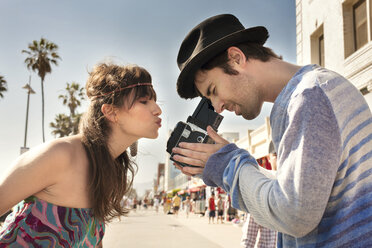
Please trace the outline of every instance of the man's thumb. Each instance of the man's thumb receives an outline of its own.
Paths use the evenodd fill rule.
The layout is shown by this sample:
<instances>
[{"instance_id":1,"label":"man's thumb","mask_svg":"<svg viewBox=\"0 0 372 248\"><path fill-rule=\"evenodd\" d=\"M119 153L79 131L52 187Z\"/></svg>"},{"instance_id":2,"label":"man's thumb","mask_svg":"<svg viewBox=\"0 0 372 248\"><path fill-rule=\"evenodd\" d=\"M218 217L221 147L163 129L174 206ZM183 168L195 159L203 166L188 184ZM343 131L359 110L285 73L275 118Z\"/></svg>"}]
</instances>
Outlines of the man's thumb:
<instances>
[{"instance_id":1,"label":"man's thumb","mask_svg":"<svg viewBox=\"0 0 372 248\"><path fill-rule=\"evenodd\" d=\"M221 137L222 136L219 136L215 130L210 126L209 127L208 125L207 130L209 137L210 137L217 143L228 144L229 142Z\"/></svg>"}]
</instances>

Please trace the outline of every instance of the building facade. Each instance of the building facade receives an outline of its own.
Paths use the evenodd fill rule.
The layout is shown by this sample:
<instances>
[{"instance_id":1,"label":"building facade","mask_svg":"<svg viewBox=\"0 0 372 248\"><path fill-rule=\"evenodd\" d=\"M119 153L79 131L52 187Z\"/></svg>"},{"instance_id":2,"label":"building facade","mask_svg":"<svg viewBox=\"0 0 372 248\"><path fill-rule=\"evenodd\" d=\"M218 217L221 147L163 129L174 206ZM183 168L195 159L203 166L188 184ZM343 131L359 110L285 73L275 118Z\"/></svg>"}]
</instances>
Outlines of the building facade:
<instances>
[{"instance_id":1,"label":"building facade","mask_svg":"<svg viewBox=\"0 0 372 248\"><path fill-rule=\"evenodd\" d=\"M372 109L372 23L372 0L296 0L297 63L303 65L312 63L317 64L340 73L354 84L364 96L371 109Z\"/></svg>"}]
</instances>

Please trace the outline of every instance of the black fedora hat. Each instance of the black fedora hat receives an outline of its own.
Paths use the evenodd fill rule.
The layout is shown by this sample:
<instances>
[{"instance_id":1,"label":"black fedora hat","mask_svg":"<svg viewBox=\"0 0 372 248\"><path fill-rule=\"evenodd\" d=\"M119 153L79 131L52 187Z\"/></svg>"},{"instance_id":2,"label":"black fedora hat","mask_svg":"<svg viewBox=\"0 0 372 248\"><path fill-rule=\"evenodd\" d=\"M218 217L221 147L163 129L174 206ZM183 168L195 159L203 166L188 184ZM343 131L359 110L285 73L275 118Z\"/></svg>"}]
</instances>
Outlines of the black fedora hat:
<instances>
[{"instance_id":1,"label":"black fedora hat","mask_svg":"<svg viewBox=\"0 0 372 248\"><path fill-rule=\"evenodd\" d=\"M254 27L246 29L235 16L228 14L224 14L220 15L214 16L203 21L190 31L181 44L177 59L178 66L181 71L177 81L177 93L183 98L193 98L197 96L194 83L194 74L199 68L215 56L229 47L244 42L253 42L263 45L269 36L266 28L261 26Z\"/></svg>"}]
</instances>

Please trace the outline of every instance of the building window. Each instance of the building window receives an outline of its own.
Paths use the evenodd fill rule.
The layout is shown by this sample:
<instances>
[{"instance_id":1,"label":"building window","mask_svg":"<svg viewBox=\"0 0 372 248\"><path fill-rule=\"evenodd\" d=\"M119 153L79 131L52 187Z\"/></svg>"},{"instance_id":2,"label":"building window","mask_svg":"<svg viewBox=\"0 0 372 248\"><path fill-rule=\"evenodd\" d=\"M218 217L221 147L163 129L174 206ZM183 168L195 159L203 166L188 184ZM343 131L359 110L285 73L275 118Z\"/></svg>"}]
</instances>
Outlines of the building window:
<instances>
[{"instance_id":1,"label":"building window","mask_svg":"<svg viewBox=\"0 0 372 248\"><path fill-rule=\"evenodd\" d=\"M367 15L366 0L360 0L355 4L353 6L353 18L354 38L354 49L357 50L367 43L368 39L367 26Z\"/></svg>"},{"instance_id":2,"label":"building window","mask_svg":"<svg viewBox=\"0 0 372 248\"><path fill-rule=\"evenodd\" d=\"M325 66L325 53L324 38L323 25L322 25L311 35L310 40L311 38L311 63L316 64L318 64L323 67Z\"/></svg>"},{"instance_id":3,"label":"building window","mask_svg":"<svg viewBox=\"0 0 372 248\"><path fill-rule=\"evenodd\" d=\"M360 88L360 92L363 94L361 95L365 95L369 93L369 91L367 87L368 86L364 87L361 89Z\"/></svg>"},{"instance_id":4,"label":"building window","mask_svg":"<svg viewBox=\"0 0 372 248\"><path fill-rule=\"evenodd\" d=\"M319 50L319 65L323 67L324 67L324 36L323 34L319 36L319 40L318 44Z\"/></svg>"},{"instance_id":5,"label":"building window","mask_svg":"<svg viewBox=\"0 0 372 248\"><path fill-rule=\"evenodd\" d=\"M343 11L344 41L344 45L345 58L349 56L358 50L369 42L371 38L369 28L372 30L371 24L372 16L371 12L372 8L371 4L371 0L346 0L343 4Z\"/></svg>"}]
</instances>

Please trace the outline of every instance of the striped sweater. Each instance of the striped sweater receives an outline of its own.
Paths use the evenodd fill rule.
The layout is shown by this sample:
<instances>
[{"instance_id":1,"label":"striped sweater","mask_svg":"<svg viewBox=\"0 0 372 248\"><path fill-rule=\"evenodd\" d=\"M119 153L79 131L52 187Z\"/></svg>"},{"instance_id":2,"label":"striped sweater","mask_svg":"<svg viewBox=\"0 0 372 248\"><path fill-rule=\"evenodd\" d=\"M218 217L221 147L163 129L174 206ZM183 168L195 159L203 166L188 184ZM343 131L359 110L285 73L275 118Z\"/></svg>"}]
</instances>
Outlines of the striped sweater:
<instances>
[{"instance_id":1,"label":"striped sweater","mask_svg":"<svg viewBox=\"0 0 372 248\"><path fill-rule=\"evenodd\" d=\"M237 148L234 144L229 144L210 157L205 167L203 179L206 184L212 186L220 186L231 195L234 207L249 212L260 225L279 231L278 247L372 247L372 114L361 93L348 81L338 74L315 65L308 65L300 69L286 85L275 101L270 117L273 142L278 155L278 167L276 178L270 179L259 170L255 159L245 150Z\"/></svg>"}]
</instances>

